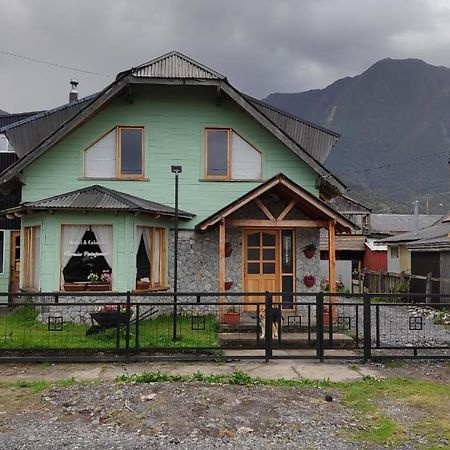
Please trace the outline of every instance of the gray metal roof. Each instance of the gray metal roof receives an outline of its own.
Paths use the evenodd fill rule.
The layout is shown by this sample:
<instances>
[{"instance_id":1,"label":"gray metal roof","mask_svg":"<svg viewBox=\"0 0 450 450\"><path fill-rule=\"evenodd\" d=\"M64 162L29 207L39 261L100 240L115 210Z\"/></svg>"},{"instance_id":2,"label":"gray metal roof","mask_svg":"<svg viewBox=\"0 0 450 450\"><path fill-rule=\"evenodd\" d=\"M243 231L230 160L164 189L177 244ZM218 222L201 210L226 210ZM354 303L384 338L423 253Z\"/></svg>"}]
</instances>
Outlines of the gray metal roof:
<instances>
[{"instance_id":1,"label":"gray metal roof","mask_svg":"<svg viewBox=\"0 0 450 450\"><path fill-rule=\"evenodd\" d=\"M370 234L379 234L394 235L411 231L414 231L415 227L415 223L414 214L371 214L369 217L369 230ZM430 226L443 219L441 215L427 215L419 214L419 229Z\"/></svg>"},{"instance_id":2,"label":"gray metal roof","mask_svg":"<svg viewBox=\"0 0 450 450\"><path fill-rule=\"evenodd\" d=\"M168 53L131 69L131 74L135 77L168 78L201 79L209 79L222 80L226 77L177 51L173 51Z\"/></svg>"},{"instance_id":3,"label":"gray metal roof","mask_svg":"<svg viewBox=\"0 0 450 450\"><path fill-rule=\"evenodd\" d=\"M413 230L409 232L403 233L383 239L379 242L390 244L411 242L423 240L429 240L447 236L450 230L450 223L444 223L440 220L438 223L430 226L419 229L417 233Z\"/></svg>"},{"instance_id":4,"label":"gray metal roof","mask_svg":"<svg viewBox=\"0 0 450 450\"><path fill-rule=\"evenodd\" d=\"M75 115L87 104L100 94L94 94L76 101L49 110L31 114L30 112L23 118L7 125L0 129L7 137L13 148L19 157L23 157L59 128L63 124Z\"/></svg>"},{"instance_id":5,"label":"gray metal roof","mask_svg":"<svg viewBox=\"0 0 450 450\"><path fill-rule=\"evenodd\" d=\"M314 124L303 119L275 108L263 102L243 94L241 94L262 113L267 116L270 120L296 142L298 142L303 148L307 150L310 155L323 164L340 136L339 134Z\"/></svg>"},{"instance_id":6,"label":"gray metal roof","mask_svg":"<svg viewBox=\"0 0 450 450\"><path fill-rule=\"evenodd\" d=\"M175 215L175 208L104 187L99 185L94 185L89 187L32 202L26 202L22 203L17 207L6 210L2 213L12 214L18 212L33 210L47 210L54 209L77 210L108 210L128 212L140 212L145 213L158 214L171 217ZM185 219L191 219L194 215L184 211L179 211L179 217Z\"/></svg>"},{"instance_id":7,"label":"gray metal roof","mask_svg":"<svg viewBox=\"0 0 450 450\"><path fill-rule=\"evenodd\" d=\"M20 172L49 149L62 140L65 136L87 120L113 98L133 83L142 82L148 84L161 82L159 76L163 74L165 78L176 77L181 84L192 84L197 85L203 81L196 79L192 80L186 77L202 74L205 78L203 82L214 85L245 110L293 152L307 163L320 177L320 194L332 196L346 188L314 155L324 155L328 150L316 150L312 147L305 147L285 130L261 110L262 106L252 103L238 91L229 84L225 77L212 70L177 52L172 52L136 68L120 73L114 81L99 93L81 100L75 104L68 104L46 113L39 119L30 120L23 124L24 129L17 127L5 131L5 133L20 157L19 161L0 175L0 183L3 190L10 189L9 183L17 181L16 177ZM319 132L320 127L304 124L309 130L304 136L314 132L335 138L338 137L331 132ZM315 146L320 139L317 140L310 138L307 145ZM165 63L165 70L171 67L168 72L160 71ZM179 63L175 71L175 60ZM163 80L170 84L171 80Z\"/></svg>"},{"instance_id":8,"label":"gray metal roof","mask_svg":"<svg viewBox=\"0 0 450 450\"><path fill-rule=\"evenodd\" d=\"M366 215L371 212L371 209L358 202L351 198L344 195L339 195L334 198L328 201L327 203L342 214Z\"/></svg>"}]
</instances>

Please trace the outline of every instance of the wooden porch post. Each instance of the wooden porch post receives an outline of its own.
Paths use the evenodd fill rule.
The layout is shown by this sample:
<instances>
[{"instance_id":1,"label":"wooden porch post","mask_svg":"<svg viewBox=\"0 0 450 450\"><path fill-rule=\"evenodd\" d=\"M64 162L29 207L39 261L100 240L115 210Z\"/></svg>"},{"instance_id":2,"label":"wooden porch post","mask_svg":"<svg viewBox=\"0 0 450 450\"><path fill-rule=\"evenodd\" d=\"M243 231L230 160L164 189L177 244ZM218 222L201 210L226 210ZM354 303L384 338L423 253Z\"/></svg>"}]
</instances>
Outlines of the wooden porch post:
<instances>
[{"instance_id":1,"label":"wooden porch post","mask_svg":"<svg viewBox=\"0 0 450 450\"><path fill-rule=\"evenodd\" d=\"M328 233L329 265L329 293L336 293L336 261L335 238L335 221L331 219L328 223ZM332 314L333 320L336 320L336 306L333 305L332 309ZM336 302L336 296L330 296L330 302Z\"/></svg>"},{"instance_id":2,"label":"wooden porch post","mask_svg":"<svg viewBox=\"0 0 450 450\"><path fill-rule=\"evenodd\" d=\"M219 225L219 249L218 253L219 259L219 291L224 293L225 289L225 242L226 236L225 231L226 233L225 219L222 219ZM223 318L224 312L224 304L223 306L224 299L221 295L219 299L220 305L220 320L224 319Z\"/></svg>"}]
</instances>

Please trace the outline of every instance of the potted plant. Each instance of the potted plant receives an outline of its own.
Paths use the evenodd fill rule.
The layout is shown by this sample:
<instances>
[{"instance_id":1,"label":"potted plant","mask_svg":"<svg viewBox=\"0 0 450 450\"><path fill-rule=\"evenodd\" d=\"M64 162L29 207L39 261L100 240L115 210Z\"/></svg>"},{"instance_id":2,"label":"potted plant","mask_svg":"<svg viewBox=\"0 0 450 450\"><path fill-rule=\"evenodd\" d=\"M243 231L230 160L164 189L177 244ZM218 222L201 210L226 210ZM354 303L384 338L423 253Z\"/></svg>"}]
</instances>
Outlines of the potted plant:
<instances>
[{"instance_id":1,"label":"potted plant","mask_svg":"<svg viewBox=\"0 0 450 450\"><path fill-rule=\"evenodd\" d=\"M226 242L225 245L225 257L227 257L231 256L233 249L230 242Z\"/></svg>"},{"instance_id":2,"label":"potted plant","mask_svg":"<svg viewBox=\"0 0 450 450\"><path fill-rule=\"evenodd\" d=\"M223 323L228 325L232 325L234 326L239 324L240 320L240 314L238 310L235 306L229 306L223 316Z\"/></svg>"},{"instance_id":3,"label":"potted plant","mask_svg":"<svg viewBox=\"0 0 450 450\"><path fill-rule=\"evenodd\" d=\"M304 254L307 258L312 258L315 254L317 248L315 244L314 243L310 243L306 245L303 250Z\"/></svg>"},{"instance_id":4,"label":"potted plant","mask_svg":"<svg viewBox=\"0 0 450 450\"><path fill-rule=\"evenodd\" d=\"M111 290L112 275L109 271L105 270L100 276L98 274L91 272L87 278L88 282L86 286L87 290L92 291L107 291Z\"/></svg>"},{"instance_id":5,"label":"potted plant","mask_svg":"<svg viewBox=\"0 0 450 450\"><path fill-rule=\"evenodd\" d=\"M102 328L110 328L118 326L126 323L132 315L132 311L127 312L126 305L120 304L112 304L110 305L103 305L96 310L96 312L90 314L91 318Z\"/></svg>"},{"instance_id":6,"label":"potted plant","mask_svg":"<svg viewBox=\"0 0 450 450\"><path fill-rule=\"evenodd\" d=\"M230 290L233 285L233 281L226 281L224 286L225 288L225 290Z\"/></svg>"},{"instance_id":7,"label":"potted plant","mask_svg":"<svg viewBox=\"0 0 450 450\"><path fill-rule=\"evenodd\" d=\"M310 274L308 274L304 276L303 280L306 287L310 288L314 286L316 280L314 276Z\"/></svg>"},{"instance_id":8,"label":"potted plant","mask_svg":"<svg viewBox=\"0 0 450 450\"><path fill-rule=\"evenodd\" d=\"M73 292L85 291L87 283L85 282L66 282L68 283L64 283L64 291Z\"/></svg>"}]
</instances>

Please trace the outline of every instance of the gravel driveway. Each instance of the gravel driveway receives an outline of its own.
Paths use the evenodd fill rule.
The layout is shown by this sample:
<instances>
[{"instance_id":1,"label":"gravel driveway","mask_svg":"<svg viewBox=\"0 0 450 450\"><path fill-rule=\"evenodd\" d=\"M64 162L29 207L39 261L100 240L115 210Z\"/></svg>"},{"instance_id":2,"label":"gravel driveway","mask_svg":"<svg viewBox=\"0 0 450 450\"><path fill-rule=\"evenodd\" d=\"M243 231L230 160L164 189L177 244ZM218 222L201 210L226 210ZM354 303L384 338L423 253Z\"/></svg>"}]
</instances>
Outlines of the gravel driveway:
<instances>
[{"instance_id":1,"label":"gravel driveway","mask_svg":"<svg viewBox=\"0 0 450 450\"><path fill-rule=\"evenodd\" d=\"M325 390L314 388L283 388L259 386L206 385L198 383L179 383L127 384L104 383L98 384L52 388L25 406L11 404L0 416L1 433L0 437L2 449L146 449L217 449L221 448L240 449L296 449L303 448L326 449L356 449L362 446L343 441L338 432L357 425L351 411L346 410L336 397L333 402L325 401ZM147 400L140 398L149 395L154 398Z\"/></svg>"}]
</instances>

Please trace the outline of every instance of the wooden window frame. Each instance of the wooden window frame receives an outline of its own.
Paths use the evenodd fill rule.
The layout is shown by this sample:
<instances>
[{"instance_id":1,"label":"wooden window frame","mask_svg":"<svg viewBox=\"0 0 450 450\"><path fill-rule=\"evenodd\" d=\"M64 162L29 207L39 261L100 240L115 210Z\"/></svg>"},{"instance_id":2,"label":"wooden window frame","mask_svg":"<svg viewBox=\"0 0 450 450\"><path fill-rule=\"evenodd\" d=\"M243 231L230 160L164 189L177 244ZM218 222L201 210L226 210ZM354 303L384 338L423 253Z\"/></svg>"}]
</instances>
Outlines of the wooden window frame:
<instances>
[{"instance_id":1,"label":"wooden window frame","mask_svg":"<svg viewBox=\"0 0 450 450\"><path fill-rule=\"evenodd\" d=\"M167 282L166 245L166 229L163 227L158 227L142 225L136 225L143 228L150 229L151 236L150 247L150 274L149 272L150 288L147 290L154 290L165 289L167 286ZM157 229L160 233L159 252L160 255L159 260L159 275L160 281L157 283L154 282L153 277L154 244L155 240L155 236Z\"/></svg>"},{"instance_id":2,"label":"wooden window frame","mask_svg":"<svg viewBox=\"0 0 450 450\"><path fill-rule=\"evenodd\" d=\"M205 179L211 180L226 181L231 179L231 136L232 128L205 128L204 141L204 147L205 169ZM227 175L208 175L208 132L211 131L227 131Z\"/></svg>"},{"instance_id":3,"label":"wooden window frame","mask_svg":"<svg viewBox=\"0 0 450 450\"><path fill-rule=\"evenodd\" d=\"M86 148L83 150L83 178L90 179L102 179L109 180L113 179L120 180L141 180L145 178L145 154L144 147L145 137L144 139L145 130L144 126L128 126L118 125L103 134ZM115 131L115 173L114 177L96 177L86 176L86 152L89 150L112 131ZM141 174L121 174L121 129L139 129L142 131L141 136Z\"/></svg>"},{"instance_id":4,"label":"wooden window frame","mask_svg":"<svg viewBox=\"0 0 450 450\"><path fill-rule=\"evenodd\" d=\"M226 181L249 182L258 182L263 180L263 156L261 151L239 133L232 128L210 127L206 127L204 130L204 165L205 169L204 176L204 180L219 181ZM232 167L232 133L236 134L245 142L261 155L261 162L260 167L261 177L257 179L249 179L233 178ZM208 175L208 131L227 131L227 175Z\"/></svg>"},{"instance_id":5,"label":"wooden window frame","mask_svg":"<svg viewBox=\"0 0 450 450\"><path fill-rule=\"evenodd\" d=\"M24 259L23 284L23 288L29 290L38 290L40 286L32 286L32 282L31 279L34 278L34 272L36 269L35 262L31 261L31 258L33 255L36 238L35 233L36 233L36 229L40 228L39 224L30 226L24 227Z\"/></svg>"}]
</instances>

